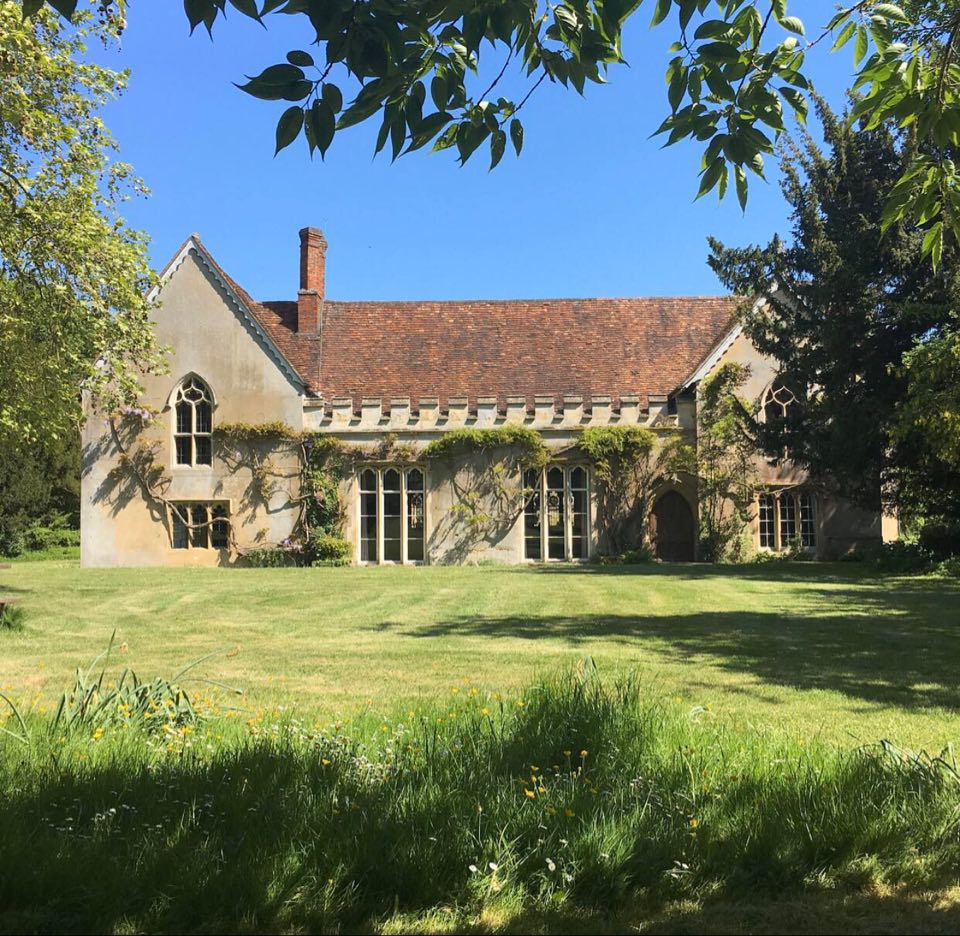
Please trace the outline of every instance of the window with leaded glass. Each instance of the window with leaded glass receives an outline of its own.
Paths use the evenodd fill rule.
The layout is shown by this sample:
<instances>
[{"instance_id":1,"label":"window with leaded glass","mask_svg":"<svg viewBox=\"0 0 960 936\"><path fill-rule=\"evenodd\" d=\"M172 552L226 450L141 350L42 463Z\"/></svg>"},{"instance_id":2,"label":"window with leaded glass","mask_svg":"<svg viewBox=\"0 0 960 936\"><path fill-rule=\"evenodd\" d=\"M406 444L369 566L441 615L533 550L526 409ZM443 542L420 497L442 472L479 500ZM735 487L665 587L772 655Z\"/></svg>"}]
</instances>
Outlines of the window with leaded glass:
<instances>
[{"instance_id":1,"label":"window with leaded glass","mask_svg":"<svg viewBox=\"0 0 960 936\"><path fill-rule=\"evenodd\" d=\"M388 467L368 468L359 473L360 562L365 563L419 563L425 560L426 496L424 471L419 468Z\"/></svg>"},{"instance_id":2,"label":"window with leaded glass","mask_svg":"<svg viewBox=\"0 0 960 936\"><path fill-rule=\"evenodd\" d=\"M760 548L785 551L798 545L805 550L815 550L817 542L816 496L809 491L784 490L777 493L762 493L759 498L758 524Z\"/></svg>"},{"instance_id":3,"label":"window with leaded glass","mask_svg":"<svg viewBox=\"0 0 960 936\"><path fill-rule=\"evenodd\" d=\"M788 548L797 540L796 506L796 501L792 494L782 494L779 499L779 539L782 550Z\"/></svg>"},{"instance_id":4,"label":"window with leaded glass","mask_svg":"<svg viewBox=\"0 0 960 936\"><path fill-rule=\"evenodd\" d=\"M759 499L759 534L761 549L776 549L775 508L775 500L771 494L762 494Z\"/></svg>"},{"instance_id":5,"label":"window with leaded glass","mask_svg":"<svg viewBox=\"0 0 960 936\"><path fill-rule=\"evenodd\" d=\"M173 549L205 549L223 550L230 548L230 524L228 507L221 503L183 502L170 505L171 537Z\"/></svg>"},{"instance_id":6,"label":"window with leaded glass","mask_svg":"<svg viewBox=\"0 0 960 936\"><path fill-rule=\"evenodd\" d=\"M206 384L195 375L185 379L177 389L174 401L174 412L175 426L174 436L176 464L183 466L208 466L212 464L212 396Z\"/></svg>"},{"instance_id":7,"label":"window with leaded glass","mask_svg":"<svg viewBox=\"0 0 960 936\"><path fill-rule=\"evenodd\" d=\"M524 499L523 524L524 558L531 560L568 560L588 558L590 546L590 519L589 474L584 466L552 465L543 470L527 469L523 477Z\"/></svg>"},{"instance_id":8,"label":"window with leaded glass","mask_svg":"<svg viewBox=\"0 0 960 936\"><path fill-rule=\"evenodd\" d=\"M375 562L379 561L378 542L378 501L379 493L377 472L372 469L366 469L360 473L360 542L361 550L360 554L361 562Z\"/></svg>"},{"instance_id":9,"label":"window with leaded glass","mask_svg":"<svg viewBox=\"0 0 960 936\"><path fill-rule=\"evenodd\" d=\"M803 547L808 549L816 547L816 528L815 501L813 495L805 492L800 494L798 498L800 525L800 540Z\"/></svg>"}]
</instances>

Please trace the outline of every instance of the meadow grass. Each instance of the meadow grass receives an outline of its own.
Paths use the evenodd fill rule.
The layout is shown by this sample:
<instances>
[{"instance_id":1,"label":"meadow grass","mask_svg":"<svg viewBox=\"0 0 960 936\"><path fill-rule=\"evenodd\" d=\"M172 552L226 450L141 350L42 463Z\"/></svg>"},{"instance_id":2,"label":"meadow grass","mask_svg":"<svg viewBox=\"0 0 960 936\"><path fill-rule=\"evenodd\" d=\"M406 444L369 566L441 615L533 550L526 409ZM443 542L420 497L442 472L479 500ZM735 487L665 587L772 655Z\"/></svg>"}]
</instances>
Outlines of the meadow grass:
<instances>
[{"instance_id":1,"label":"meadow grass","mask_svg":"<svg viewBox=\"0 0 960 936\"><path fill-rule=\"evenodd\" d=\"M848 932L950 932L959 920L954 885L960 872L960 779L951 755L936 759L877 744L854 750L718 726L706 711L651 694L630 677L605 680L588 664L503 696L465 685L426 706L335 722L307 720L288 710L244 718L224 708L226 695L195 696L190 713L166 703L163 683L151 703L135 711L118 696L99 708L67 704L75 719L35 714L9 722L0 749L0 930L76 932L366 931L659 932L835 932L840 920Z\"/></svg>"},{"instance_id":2,"label":"meadow grass","mask_svg":"<svg viewBox=\"0 0 960 936\"><path fill-rule=\"evenodd\" d=\"M250 713L277 705L294 706L306 717L344 717L364 708L386 711L445 693L465 680L484 689L510 691L589 654L608 676L629 672L650 692L712 709L712 719L733 729L834 742L851 747L885 738L908 747L936 750L960 738L960 584L954 578L884 576L857 564L782 563L740 567L684 566L500 568L190 569L80 569L75 562L17 562L0 574L0 593L17 595L26 620L22 632L0 634L0 689L26 710L49 709L78 664L98 654L116 628L124 663L148 674L171 675L184 661L220 651L206 673L246 691L239 703Z\"/></svg>"}]
</instances>

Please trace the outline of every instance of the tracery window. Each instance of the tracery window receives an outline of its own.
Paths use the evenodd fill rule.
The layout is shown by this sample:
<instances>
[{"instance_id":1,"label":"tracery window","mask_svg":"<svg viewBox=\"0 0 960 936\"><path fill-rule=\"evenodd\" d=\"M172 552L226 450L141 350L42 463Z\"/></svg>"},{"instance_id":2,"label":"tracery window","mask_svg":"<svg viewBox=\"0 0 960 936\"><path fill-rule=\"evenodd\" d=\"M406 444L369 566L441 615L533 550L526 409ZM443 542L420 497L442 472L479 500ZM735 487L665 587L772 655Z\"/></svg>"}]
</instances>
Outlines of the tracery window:
<instances>
[{"instance_id":1,"label":"tracery window","mask_svg":"<svg viewBox=\"0 0 960 936\"><path fill-rule=\"evenodd\" d=\"M553 465L542 470L532 469L525 470L523 479L525 499L523 515L524 558L531 560L579 560L588 558L590 542L589 478L586 467Z\"/></svg>"},{"instance_id":2,"label":"tracery window","mask_svg":"<svg viewBox=\"0 0 960 936\"><path fill-rule=\"evenodd\" d=\"M359 508L360 562L365 563L422 563L425 558L426 493L424 471L420 468L365 468L359 475Z\"/></svg>"},{"instance_id":3,"label":"tracery window","mask_svg":"<svg viewBox=\"0 0 960 936\"><path fill-rule=\"evenodd\" d=\"M172 548L177 549L208 549L223 550L229 548L230 530L229 511L227 505L219 503L183 502L172 504L170 511L172 539Z\"/></svg>"},{"instance_id":4,"label":"tracery window","mask_svg":"<svg viewBox=\"0 0 960 936\"><path fill-rule=\"evenodd\" d=\"M212 464L212 396L206 384L196 376L190 376L183 381L176 391L174 402L175 425L174 436L176 464L184 466L207 466Z\"/></svg>"},{"instance_id":5,"label":"tracery window","mask_svg":"<svg viewBox=\"0 0 960 936\"><path fill-rule=\"evenodd\" d=\"M797 398L791 389L782 382L776 382L767 392L763 407L765 421L770 424L787 423L791 415L790 409L797 403Z\"/></svg>"},{"instance_id":6,"label":"tracery window","mask_svg":"<svg viewBox=\"0 0 960 936\"><path fill-rule=\"evenodd\" d=\"M758 523L759 545L762 550L783 551L799 545L802 549L812 550L817 547L816 496L808 491L783 490L785 491L761 493L758 500Z\"/></svg>"}]
</instances>

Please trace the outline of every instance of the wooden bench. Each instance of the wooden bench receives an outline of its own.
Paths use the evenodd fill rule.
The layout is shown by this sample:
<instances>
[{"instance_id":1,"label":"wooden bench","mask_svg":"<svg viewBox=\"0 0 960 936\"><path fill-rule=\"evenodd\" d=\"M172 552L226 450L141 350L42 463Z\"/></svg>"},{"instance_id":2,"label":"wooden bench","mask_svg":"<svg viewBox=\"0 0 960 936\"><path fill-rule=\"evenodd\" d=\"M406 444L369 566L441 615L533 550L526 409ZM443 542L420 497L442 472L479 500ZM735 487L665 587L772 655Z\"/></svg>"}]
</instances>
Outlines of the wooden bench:
<instances>
[{"instance_id":1,"label":"wooden bench","mask_svg":"<svg viewBox=\"0 0 960 936\"><path fill-rule=\"evenodd\" d=\"M0 563L0 570L9 570L11 567L11 565L7 563Z\"/></svg>"},{"instance_id":2,"label":"wooden bench","mask_svg":"<svg viewBox=\"0 0 960 936\"><path fill-rule=\"evenodd\" d=\"M3 622L7 608L11 607L18 604L20 599L13 597L0 595L0 625Z\"/></svg>"}]
</instances>

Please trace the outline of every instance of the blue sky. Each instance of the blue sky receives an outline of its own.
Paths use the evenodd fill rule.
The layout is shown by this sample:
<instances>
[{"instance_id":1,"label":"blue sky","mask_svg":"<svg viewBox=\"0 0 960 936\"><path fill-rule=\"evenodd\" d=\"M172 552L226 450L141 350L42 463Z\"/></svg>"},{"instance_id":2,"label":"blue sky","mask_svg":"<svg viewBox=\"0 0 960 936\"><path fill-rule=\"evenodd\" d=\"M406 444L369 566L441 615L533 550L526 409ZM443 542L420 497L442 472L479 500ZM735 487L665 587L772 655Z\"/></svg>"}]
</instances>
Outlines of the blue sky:
<instances>
[{"instance_id":1,"label":"blue sky","mask_svg":"<svg viewBox=\"0 0 960 936\"><path fill-rule=\"evenodd\" d=\"M700 150L686 143L664 150L650 136L667 112L663 74L672 35L669 23L650 31L646 9L629 25L623 48L631 67L614 69L606 86L588 86L585 96L544 83L525 108L526 145L519 160L510 152L492 173L483 150L461 169L451 153L416 153L395 162L371 155L378 122L339 134L325 161L310 160L301 141L273 158L273 129L283 105L257 101L231 85L277 61L291 48L310 48L302 17L270 16L268 32L236 13L217 25L212 43L201 29L190 38L180 3L133 3L120 50L97 57L132 70L129 90L105 115L123 151L153 191L149 199L128 204L127 219L151 235L153 264L160 268L189 233L197 232L225 268L259 299L293 298L297 287L297 231L306 224L322 227L328 237L327 295L339 299L486 298L715 294L722 291L705 261L708 234L735 245L761 241L786 228L786 210L775 181L754 183L746 217L731 196L720 206L712 196L694 203ZM847 50L830 57L825 45L813 51L809 64L828 100L840 104L853 67ZM834 4L817 0L792 5L812 27L828 21Z\"/></svg>"}]
</instances>

